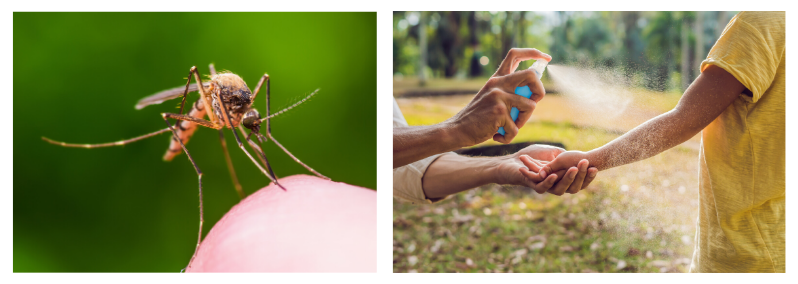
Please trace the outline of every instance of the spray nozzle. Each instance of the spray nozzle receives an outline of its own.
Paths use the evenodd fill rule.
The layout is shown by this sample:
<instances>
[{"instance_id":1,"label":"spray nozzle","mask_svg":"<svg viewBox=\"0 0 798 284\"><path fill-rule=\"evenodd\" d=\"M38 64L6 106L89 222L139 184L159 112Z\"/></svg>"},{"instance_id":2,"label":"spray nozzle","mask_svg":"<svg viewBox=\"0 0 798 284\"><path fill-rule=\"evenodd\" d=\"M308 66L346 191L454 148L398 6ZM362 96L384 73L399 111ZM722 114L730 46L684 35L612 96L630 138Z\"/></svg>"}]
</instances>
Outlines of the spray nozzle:
<instances>
[{"instance_id":1,"label":"spray nozzle","mask_svg":"<svg viewBox=\"0 0 798 284\"><path fill-rule=\"evenodd\" d=\"M539 80L541 78L549 62L541 59L534 62L529 68L530 69L534 70Z\"/></svg>"}]
</instances>

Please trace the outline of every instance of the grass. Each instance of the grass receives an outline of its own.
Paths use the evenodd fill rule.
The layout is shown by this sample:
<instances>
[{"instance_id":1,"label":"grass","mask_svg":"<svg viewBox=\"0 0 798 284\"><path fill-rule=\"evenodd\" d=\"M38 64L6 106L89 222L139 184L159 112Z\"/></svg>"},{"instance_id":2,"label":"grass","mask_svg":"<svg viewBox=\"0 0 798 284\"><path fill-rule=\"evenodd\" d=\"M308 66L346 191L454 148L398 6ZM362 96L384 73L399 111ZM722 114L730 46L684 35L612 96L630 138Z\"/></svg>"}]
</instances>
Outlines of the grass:
<instances>
[{"instance_id":1,"label":"grass","mask_svg":"<svg viewBox=\"0 0 798 284\"><path fill-rule=\"evenodd\" d=\"M685 272L689 269L697 211L697 152L691 140L683 144L644 161L600 172L588 189L575 195L540 195L527 188L511 186L488 185L455 195L437 204L415 205L394 200L394 272ZM547 140L564 143L568 149L589 150L607 143L632 127L633 122L642 121L673 108L678 98L671 94L653 94L661 97L635 99L635 113L646 113L625 124L583 118L592 114L571 108L566 97L548 96L539 104L534 116L520 132L514 142ZM399 99L400 107L410 125L434 124L449 118L470 100L472 96L452 96L448 97ZM615 120L630 120L625 115Z\"/></svg>"}]
</instances>

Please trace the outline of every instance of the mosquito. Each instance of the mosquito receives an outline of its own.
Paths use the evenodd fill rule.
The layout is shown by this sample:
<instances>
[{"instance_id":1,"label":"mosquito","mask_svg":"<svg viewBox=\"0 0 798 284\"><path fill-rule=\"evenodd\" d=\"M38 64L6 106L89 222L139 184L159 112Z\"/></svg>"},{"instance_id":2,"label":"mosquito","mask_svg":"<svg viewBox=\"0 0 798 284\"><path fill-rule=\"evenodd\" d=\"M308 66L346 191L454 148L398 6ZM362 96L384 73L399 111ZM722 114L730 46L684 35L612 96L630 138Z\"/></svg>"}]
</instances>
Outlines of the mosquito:
<instances>
[{"instance_id":1,"label":"mosquito","mask_svg":"<svg viewBox=\"0 0 798 284\"><path fill-rule=\"evenodd\" d=\"M260 133L261 126L265 120L267 136L295 161L317 176L329 180L329 179L299 160L274 138L271 132L270 119L287 111L306 101L320 90L314 90L311 94L296 103L273 114L270 113L270 80L268 74L264 74L256 86L255 91L251 92L242 78L228 71L217 73L213 64L210 64L210 81L203 82L196 67L191 66L185 87L178 87L160 92L142 99L135 105L138 110L150 105L159 104L164 101L182 97L180 105L180 113L160 113L168 128L133 138L116 142L97 144L75 144L56 141L43 137L44 141L65 147L92 148L119 146L145 139L166 132L171 132L173 136L168 149L162 159L170 161L181 152L185 152L188 159L193 166L198 176L199 188L199 230L197 244L188 265L185 269L190 267L197 254L202 239L203 213L202 172L195 162L185 145L192 136L198 125L218 130L220 140L234 187L242 200L245 196L237 177L225 142L223 129L227 127L232 131L239 147L259 169L267 177L279 187L286 190L278 181L263 150L263 143L268 142L267 137ZM266 116L262 117L252 105L264 83L266 87ZM200 98L195 102L187 115L183 114L188 93L199 91ZM244 139L257 155L260 164L248 151L237 133L236 128L244 135ZM196 85L191 84L192 75L195 79ZM174 127L169 119L176 120ZM253 135L256 139L257 143L252 140ZM250 131L247 135L245 128Z\"/></svg>"}]
</instances>

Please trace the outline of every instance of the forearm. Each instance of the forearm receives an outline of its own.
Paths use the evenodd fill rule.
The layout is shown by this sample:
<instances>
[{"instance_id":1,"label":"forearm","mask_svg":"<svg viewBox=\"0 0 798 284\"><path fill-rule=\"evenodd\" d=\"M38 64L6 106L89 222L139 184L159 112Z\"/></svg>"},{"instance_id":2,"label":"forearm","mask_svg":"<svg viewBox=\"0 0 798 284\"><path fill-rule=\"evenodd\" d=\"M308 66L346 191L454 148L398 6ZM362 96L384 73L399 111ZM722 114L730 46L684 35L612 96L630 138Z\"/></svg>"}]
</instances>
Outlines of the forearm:
<instances>
[{"instance_id":1,"label":"forearm","mask_svg":"<svg viewBox=\"0 0 798 284\"><path fill-rule=\"evenodd\" d=\"M422 187L427 198L440 198L486 184L497 182L496 168L500 163L501 157L470 157L453 154L444 154L434 161L427 169L422 179Z\"/></svg>"},{"instance_id":2,"label":"forearm","mask_svg":"<svg viewBox=\"0 0 798 284\"><path fill-rule=\"evenodd\" d=\"M675 109L658 116L642 124L605 145L587 153L590 166L603 170L643 160L665 151L686 141L702 130L704 126L689 122L689 117Z\"/></svg>"},{"instance_id":3,"label":"forearm","mask_svg":"<svg viewBox=\"0 0 798 284\"><path fill-rule=\"evenodd\" d=\"M397 168L436 154L452 151L460 148L458 141L454 136L452 127L447 123L442 123L430 126L397 127L393 129L393 167Z\"/></svg>"},{"instance_id":4,"label":"forearm","mask_svg":"<svg viewBox=\"0 0 798 284\"><path fill-rule=\"evenodd\" d=\"M572 154L565 153L553 161L554 170L562 169L575 164L582 158L588 159L591 167L595 167L602 170L642 160L653 156L686 141L698 133L711 123L735 101L746 88L735 77L719 67L709 65L685 92L675 108L644 123L618 138L603 146L586 153ZM566 158L560 161L560 157L569 157L573 159L566 162Z\"/></svg>"}]
</instances>

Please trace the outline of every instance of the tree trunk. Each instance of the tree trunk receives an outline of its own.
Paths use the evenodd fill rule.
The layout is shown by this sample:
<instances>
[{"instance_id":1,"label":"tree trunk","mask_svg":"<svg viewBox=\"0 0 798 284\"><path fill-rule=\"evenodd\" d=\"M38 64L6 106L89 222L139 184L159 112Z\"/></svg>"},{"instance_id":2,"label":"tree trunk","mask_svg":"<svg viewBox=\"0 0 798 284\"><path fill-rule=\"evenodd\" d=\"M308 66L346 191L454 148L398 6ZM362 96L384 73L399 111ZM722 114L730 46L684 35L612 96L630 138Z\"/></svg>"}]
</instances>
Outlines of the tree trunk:
<instances>
[{"instance_id":1,"label":"tree trunk","mask_svg":"<svg viewBox=\"0 0 798 284\"><path fill-rule=\"evenodd\" d=\"M426 30L425 21L426 17L426 13L422 11L419 16L419 21L418 25L419 31L419 49L420 53L419 60L419 69L418 73L419 81L420 86L425 86L426 82L426 70L428 62L427 59L427 51L428 53Z\"/></svg>"},{"instance_id":2,"label":"tree trunk","mask_svg":"<svg viewBox=\"0 0 798 284\"><path fill-rule=\"evenodd\" d=\"M695 61L692 68L695 68L695 72L696 76L700 73L700 69L701 63L706 57L706 52L704 48L703 31L703 18L705 12L701 11L696 11L696 17L694 25L695 31L695 38L696 42L695 47Z\"/></svg>"},{"instance_id":3,"label":"tree trunk","mask_svg":"<svg viewBox=\"0 0 798 284\"><path fill-rule=\"evenodd\" d=\"M689 52L689 23L686 16L686 13L682 12L681 31L681 71L680 69L681 77L681 87L680 85L682 91L686 90L692 80L690 74L691 68Z\"/></svg>"}]
</instances>

